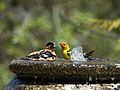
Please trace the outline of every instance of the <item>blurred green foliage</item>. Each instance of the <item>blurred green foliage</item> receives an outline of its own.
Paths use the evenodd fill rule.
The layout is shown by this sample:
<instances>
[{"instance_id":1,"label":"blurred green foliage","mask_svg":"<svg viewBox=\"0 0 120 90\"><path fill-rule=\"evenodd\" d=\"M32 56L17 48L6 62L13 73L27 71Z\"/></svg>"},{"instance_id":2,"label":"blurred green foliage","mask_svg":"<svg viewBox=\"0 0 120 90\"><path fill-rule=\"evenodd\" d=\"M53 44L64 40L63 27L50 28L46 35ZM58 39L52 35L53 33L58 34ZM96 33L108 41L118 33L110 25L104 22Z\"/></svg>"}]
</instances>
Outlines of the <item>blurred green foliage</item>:
<instances>
[{"instance_id":1,"label":"blurred green foliage","mask_svg":"<svg viewBox=\"0 0 120 90\"><path fill-rule=\"evenodd\" d=\"M120 11L119 13L120 4L119 6L120 1L114 0L80 0L74 0L76 1L70 0L23 0L0 0L0 52L0 71L2 72L0 75L1 83L0 89L2 89L10 79L10 74L7 69L3 67L3 64L8 61L26 56L29 53L35 50L38 50L42 48L46 42L51 41L57 42L64 41L70 44L71 49L72 48L77 45L82 45L84 49L84 52L93 49L97 50L96 51L93 57L108 58L116 59L120 59ZM60 56L61 58L61 51L59 45L58 45L56 49L59 58Z\"/></svg>"},{"instance_id":2,"label":"blurred green foliage","mask_svg":"<svg viewBox=\"0 0 120 90\"><path fill-rule=\"evenodd\" d=\"M12 76L13 75L9 72L11 71L8 71L7 67L6 69L4 65L0 65L0 73L1 71L0 76L0 89L3 90L3 88L7 85L10 80Z\"/></svg>"}]
</instances>

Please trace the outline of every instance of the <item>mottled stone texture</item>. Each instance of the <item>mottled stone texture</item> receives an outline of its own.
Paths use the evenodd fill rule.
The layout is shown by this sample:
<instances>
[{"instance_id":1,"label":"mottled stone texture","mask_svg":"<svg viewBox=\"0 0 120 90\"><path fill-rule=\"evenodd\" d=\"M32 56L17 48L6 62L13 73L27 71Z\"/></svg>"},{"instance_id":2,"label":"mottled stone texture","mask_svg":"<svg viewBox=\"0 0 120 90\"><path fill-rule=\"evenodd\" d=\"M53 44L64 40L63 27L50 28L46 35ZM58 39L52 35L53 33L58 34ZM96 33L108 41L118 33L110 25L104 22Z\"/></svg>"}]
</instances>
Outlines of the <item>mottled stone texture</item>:
<instances>
[{"instance_id":1,"label":"mottled stone texture","mask_svg":"<svg viewBox=\"0 0 120 90\"><path fill-rule=\"evenodd\" d=\"M101 89L104 90L113 90L111 89L106 89L107 87L102 85L108 83L108 86L112 84L109 83L119 83L120 81L120 64L119 60L100 59L91 59L86 62L73 62L62 60L58 60L50 62L48 61L41 61L23 60L14 60L10 63L9 68L15 75L13 79L8 85L5 90L45 90L49 90L47 89L54 90L67 90L66 87L69 88L71 88L72 87L68 84L72 85L74 89L70 89L71 90L78 90L87 87L87 89L90 84L94 88L98 86L105 89ZM101 90L99 89L88 89L91 90ZM118 88L119 85L115 87L116 88ZM79 89L75 88L78 87ZM77 85L79 86L76 86Z\"/></svg>"},{"instance_id":2,"label":"mottled stone texture","mask_svg":"<svg viewBox=\"0 0 120 90\"><path fill-rule=\"evenodd\" d=\"M89 85L85 84L84 85L80 84L52 84L50 85L19 85L11 87L9 87L9 90L120 90L120 84L102 84L104 85L97 84L93 84Z\"/></svg>"}]
</instances>

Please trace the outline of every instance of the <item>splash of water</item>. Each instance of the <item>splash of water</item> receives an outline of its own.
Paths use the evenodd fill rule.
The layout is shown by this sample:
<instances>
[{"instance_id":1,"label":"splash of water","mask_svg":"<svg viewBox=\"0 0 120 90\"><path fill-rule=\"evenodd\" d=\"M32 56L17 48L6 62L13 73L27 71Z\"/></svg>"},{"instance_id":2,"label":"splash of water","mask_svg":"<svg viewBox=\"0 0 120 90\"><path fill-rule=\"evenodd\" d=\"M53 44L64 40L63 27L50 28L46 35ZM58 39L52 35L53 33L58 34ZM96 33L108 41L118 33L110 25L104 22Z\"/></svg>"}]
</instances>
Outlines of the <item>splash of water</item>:
<instances>
[{"instance_id":1,"label":"splash of water","mask_svg":"<svg viewBox=\"0 0 120 90\"><path fill-rule=\"evenodd\" d=\"M84 57L83 52L83 48L81 46L77 46L73 48L71 52L71 61L76 62L81 61L85 61L88 60Z\"/></svg>"}]
</instances>

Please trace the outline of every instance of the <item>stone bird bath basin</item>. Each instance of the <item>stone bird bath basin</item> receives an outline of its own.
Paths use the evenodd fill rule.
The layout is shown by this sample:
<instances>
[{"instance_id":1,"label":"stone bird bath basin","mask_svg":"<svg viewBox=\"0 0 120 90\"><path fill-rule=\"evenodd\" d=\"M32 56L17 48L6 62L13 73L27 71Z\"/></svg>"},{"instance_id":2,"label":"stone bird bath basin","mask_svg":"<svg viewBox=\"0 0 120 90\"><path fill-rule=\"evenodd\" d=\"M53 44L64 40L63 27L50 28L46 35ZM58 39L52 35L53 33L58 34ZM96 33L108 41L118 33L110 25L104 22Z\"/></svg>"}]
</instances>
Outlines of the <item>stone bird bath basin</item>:
<instances>
[{"instance_id":1,"label":"stone bird bath basin","mask_svg":"<svg viewBox=\"0 0 120 90\"><path fill-rule=\"evenodd\" d=\"M111 85L111 83L114 83L115 86L117 82L118 83L117 89L120 87L119 82L120 84L120 61L118 60L103 59L95 58L91 58L93 59L88 59L87 62L73 62L61 59L57 59L56 61L50 61L52 62L46 61L41 61L23 60L14 60L10 63L9 67L10 71L14 73L15 74L14 77L6 87L5 90L19 90L17 89L24 90L36 90L40 89L45 90L50 88L52 90L68 90L64 88L66 88L66 85L68 86L67 88L70 88L69 84L70 85L74 86L74 89L70 89L70 90L74 90L76 88L88 88L90 84L93 88L90 90L95 90L94 88L96 88L97 88L99 84L99 88L103 88ZM102 90L106 90L108 89L104 89ZM99 89L98 89L97 90L101 90ZM94 86L92 86L93 84ZM111 88L110 90L112 90ZM87 86L84 86L85 85Z\"/></svg>"}]
</instances>

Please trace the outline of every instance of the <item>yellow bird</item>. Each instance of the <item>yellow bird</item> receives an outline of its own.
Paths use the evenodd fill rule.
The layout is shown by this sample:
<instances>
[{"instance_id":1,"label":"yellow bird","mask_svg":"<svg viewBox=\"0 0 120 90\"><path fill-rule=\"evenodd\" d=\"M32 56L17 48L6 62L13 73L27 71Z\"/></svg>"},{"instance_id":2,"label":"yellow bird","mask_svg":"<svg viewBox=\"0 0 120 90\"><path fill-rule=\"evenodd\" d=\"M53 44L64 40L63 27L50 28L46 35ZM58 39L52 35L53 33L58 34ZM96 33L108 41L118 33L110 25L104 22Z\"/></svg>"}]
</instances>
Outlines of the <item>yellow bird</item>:
<instances>
[{"instance_id":1,"label":"yellow bird","mask_svg":"<svg viewBox=\"0 0 120 90\"><path fill-rule=\"evenodd\" d=\"M60 42L60 44L62 48L62 54L64 59L70 59L70 54L71 50L68 44L64 42Z\"/></svg>"},{"instance_id":2,"label":"yellow bird","mask_svg":"<svg viewBox=\"0 0 120 90\"><path fill-rule=\"evenodd\" d=\"M70 60L70 56L71 50L68 44L64 42L60 42L60 46L61 44L63 58L68 60L69 58ZM89 58L87 57L92 56L93 52L95 52L95 50L92 50L88 52L83 54L85 58Z\"/></svg>"}]
</instances>

